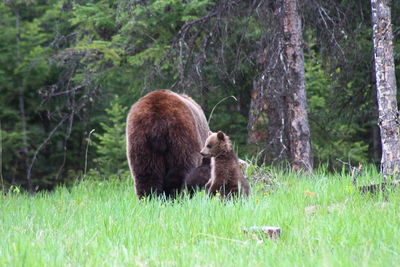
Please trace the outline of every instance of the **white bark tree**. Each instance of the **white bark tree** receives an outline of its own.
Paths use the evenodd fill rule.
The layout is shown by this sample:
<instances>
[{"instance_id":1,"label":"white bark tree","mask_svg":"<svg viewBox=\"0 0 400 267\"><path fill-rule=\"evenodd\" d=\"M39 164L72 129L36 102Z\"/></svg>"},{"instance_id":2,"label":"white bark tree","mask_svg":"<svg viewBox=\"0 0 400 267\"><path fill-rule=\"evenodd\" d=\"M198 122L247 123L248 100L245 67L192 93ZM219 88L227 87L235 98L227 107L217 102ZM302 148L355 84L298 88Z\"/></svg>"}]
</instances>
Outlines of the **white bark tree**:
<instances>
[{"instance_id":1,"label":"white bark tree","mask_svg":"<svg viewBox=\"0 0 400 267\"><path fill-rule=\"evenodd\" d=\"M377 97L379 112L379 119L378 123L380 128L382 148L381 171L385 178L385 180L387 176L399 174L400 170L400 128L398 106L396 98L396 83L393 52L393 37L391 19L390 0L371 0L374 53L376 80Z\"/></svg>"}]
</instances>

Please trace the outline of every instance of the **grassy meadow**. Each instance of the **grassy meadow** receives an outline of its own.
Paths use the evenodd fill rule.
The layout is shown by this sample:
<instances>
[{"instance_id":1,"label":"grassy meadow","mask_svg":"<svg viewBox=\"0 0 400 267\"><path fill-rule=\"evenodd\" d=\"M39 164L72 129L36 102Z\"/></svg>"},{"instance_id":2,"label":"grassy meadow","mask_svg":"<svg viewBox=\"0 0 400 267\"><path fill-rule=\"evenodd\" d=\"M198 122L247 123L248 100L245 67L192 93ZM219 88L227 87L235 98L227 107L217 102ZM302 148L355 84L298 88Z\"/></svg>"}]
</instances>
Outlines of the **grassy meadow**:
<instances>
[{"instance_id":1,"label":"grassy meadow","mask_svg":"<svg viewBox=\"0 0 400 267\"><path fill-rule=\"evenodd\" d=\"M233 201L222 201L215 197L209 199L203 191L191 198L183 197L173 201L167 201L156 198L139 201L134 194L133 181L127 178L121 181L104 181L84 180L70 188L60 187L53 192L39 193L33 196L16 192L8 194L0 199L0 266L299 266L394 266L400 264L400 195L398 190L375 196L362 195L352 186L350 174L329 174L321 169L310 175L298 175L265 169L259 178L267 175L273 181L272 186L265 185L261 179L252 185L253 192L250 198ZM281 238L276 242L255 234L245 234L244 229L251 226L280 226L282 230ZM374 168L363 172L359 179L361 183L367 184L377 180L378 176ZM254 168L247 171L251 175L255 175Z\"/></svg>"}]
</instances>

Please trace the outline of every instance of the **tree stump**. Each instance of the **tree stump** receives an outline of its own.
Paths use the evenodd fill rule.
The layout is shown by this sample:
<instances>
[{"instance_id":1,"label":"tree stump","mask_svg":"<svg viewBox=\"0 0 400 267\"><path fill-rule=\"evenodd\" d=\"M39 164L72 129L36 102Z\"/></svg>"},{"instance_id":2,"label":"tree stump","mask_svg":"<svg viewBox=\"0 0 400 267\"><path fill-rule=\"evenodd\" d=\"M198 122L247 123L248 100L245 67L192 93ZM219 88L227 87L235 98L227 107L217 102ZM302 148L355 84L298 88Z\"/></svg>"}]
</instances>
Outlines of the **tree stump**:
<instances>
[{"instance_id":1,"label":"tree stump","mask_svg":"<svg viewBox=\"0 0 400 267\"><path fill-rule=\"evenodd\" d=\"M252 226L244 230L246 234L260 234L260 233L265 237L269 239L271 239L275 241L279 239L281 235L281 228L276 226Z\"/></svg>"}]
</instances>

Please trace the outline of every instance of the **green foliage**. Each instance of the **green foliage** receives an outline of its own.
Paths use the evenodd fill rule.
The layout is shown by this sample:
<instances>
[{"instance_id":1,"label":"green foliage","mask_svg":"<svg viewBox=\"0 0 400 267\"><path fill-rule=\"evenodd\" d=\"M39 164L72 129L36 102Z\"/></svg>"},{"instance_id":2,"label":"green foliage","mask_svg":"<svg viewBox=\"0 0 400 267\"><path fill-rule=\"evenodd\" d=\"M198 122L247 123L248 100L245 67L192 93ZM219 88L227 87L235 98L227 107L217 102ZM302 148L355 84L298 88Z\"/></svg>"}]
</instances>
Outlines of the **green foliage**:
<instances>
[{"instance_id":1,"label":"green foliage","mask_svg":"<svg viewBox=\"0 0 400 267\"><path fill-rule=\"evenodd\" d=\"M242 146L246 144L247 138L247 117L245 116L237 110L237 101L232 98L229 98L216 107L213 116L210 121L210 129L215 132L221 130L225 132L235 144L239 146L239 150L238 152L240 157L245 155L243 152L244 150ZM208 102L208 106L210 111L220 100L224 98L224 96L219 94L214 94L221 98L214 98Z\"/></svg>"},{"instance_id":2,"label":"green foliage","mask_svg":"<svg viewBox=\"0 0 400 267\"><path fill-rule=\"evenodd\" d=\"M43 125L38 115L41 111L40 102L37 92L42 88L48 85L59 72L50 70L54 67L49 57L53 52L49 45L55 34L49 27L47 23L56 17L61 18L60 12L57 1L1 1L0 6L0 24L2 29L0 33L0 117L2 127L4 142L3 146L5 165L4 177L6 182L20 183L25 178L26 170L26 158L32 156L34 150L46 136L43 130ZM42 180L47 176L42 173L45 168L51 166L45 162L50 157L47 157L43 165L38 165L44 168L39 171ZM27 138L27 147L24 148L23 135ZM23 106L25 117L23 117L21 111ZM22 126L26 123L25 132ZM22 153L25 148L28 153ZM52 171L56 172L56 167Z\"/></svg>"},{"instance_id":3,"label":"green foliage","mask_svg":"<svg viewBox=\"0 0 400 267\"><path fill-rule=\"evenodd\" d=\"M359 162L366 162L368 159L368 144L359 137L360 133L365 132L366 128L361 128L359 124L351 120L344 116L340 116L340 112L337 108L337 94L335 90L336 82L328 73L321 63L321 57L316 54L312 47L305 56L305 72L310 124L312 137L312 146L313 152L317 165L323 163L333 167L341 164L337 159L355 164ZM336 68L335 73L341 72L340 68ZM349 83L348 87L349 91L353 88Z\"/></svg>"},{"instance_id":4,"label":"green foliage","mask_svg":"<svg viewBox=\"0 0 400 267\"><path fill-rule=\"evenodd\" d=\"M110 107L106 109L107 118L105 122L100 123L101 133L93 133L96 140L94 143L98 157L94 160L100 173L107 175L110 175L129 170L126 158L126 145L125 130L126 124L127 108L120 105L118 97L116 97L111 103Z\"/></svg>"},{"instance_id":5,"label":"green foliage","mask_svg":"<svg viewBox=\"0 0 400 267\"><path fill-rule=\"evenodd\" d=\"M14 174L18 172L17 167L12 163L14 162L16 153L12 153L12 151L17 150L21 150L21 146L22 142L20 133L14 132L9 132L5 131L2 129L0 129L1 133L1 139L2 137L1 144L2 153L1 157L3 169L2 172L4 169L4 165L7 169L5 174ZM19 153L16 155L20 157Z\"/></svg>"},{"instance_id":6,"label":"green foliage","mask_svg":"<svg viewBox=\"0 0 400 267\"><path fill-rule=\"evenodd\" d=\"M207 116L218 101L232 94L239 100L229 99L218 106L209 124L212 131L222 130L232 137L240 157L255 155L246 146L250 95L255 78L260 73L258 59L264 44L260 41L270 30L260 14L272 7L260 5L255 8L250 1L172 0L132 1L126 0L72 1L56 0L0 1L0 119L2 127L3 171L5 183L26 186L26 160L30 161L35 151L52 132L63 118L73 113L71 130L68 117L38 154L33 170L34 185L49 188L60 183L68 184L82 174L86 160L90 169L98 169L102 175L110 177L128 169L125 157L124 124L127 110L139 97L152 90L170 88L175 91L187 93L200 103ZM358 21L358 13L369 18L369 8L351 1L339 1L334 8L357 12L343 21L343 33L334 36L338 53L330 53L331 32L314 21L305 20L306 75L313 149L317 162L336 166L336 158L353 163L371 161L371 127L377 122L372 108L371 80L372 44L369 20ZM397 79L400 80L400 44L399 39L400 1L393 1L394 49ZM90 148L86 159L86 139L91 129L96 129L94 150ZM327 16L334 16L333 11L326 7ZM21 115L21 104L24 104L25 118ZM219 15L207 17L218 9ZM24 148L24 136L28 146ZM185 23L190 24L183 30ZM352 26L355 31L348 31Z\"/></svg>"}]
</instances>

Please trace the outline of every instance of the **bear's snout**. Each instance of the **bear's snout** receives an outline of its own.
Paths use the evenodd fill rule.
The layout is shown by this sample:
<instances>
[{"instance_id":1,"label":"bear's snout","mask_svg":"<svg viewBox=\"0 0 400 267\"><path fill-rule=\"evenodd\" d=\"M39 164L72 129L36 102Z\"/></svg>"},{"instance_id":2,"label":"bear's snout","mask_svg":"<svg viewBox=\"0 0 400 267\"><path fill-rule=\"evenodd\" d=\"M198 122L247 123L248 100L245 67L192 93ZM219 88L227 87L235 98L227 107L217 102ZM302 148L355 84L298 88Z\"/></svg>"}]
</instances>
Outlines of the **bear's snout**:
<instances>
[{"instance_id":1,"label":"bear's snout","mask_svg":"<svg viewBox=\"0 0 400 267\"><path fill-rule=\"evenodd\" d=\"M203 157L207 157L210 155L202 150L200 153Z\"/></svg>"}]
</instances>

